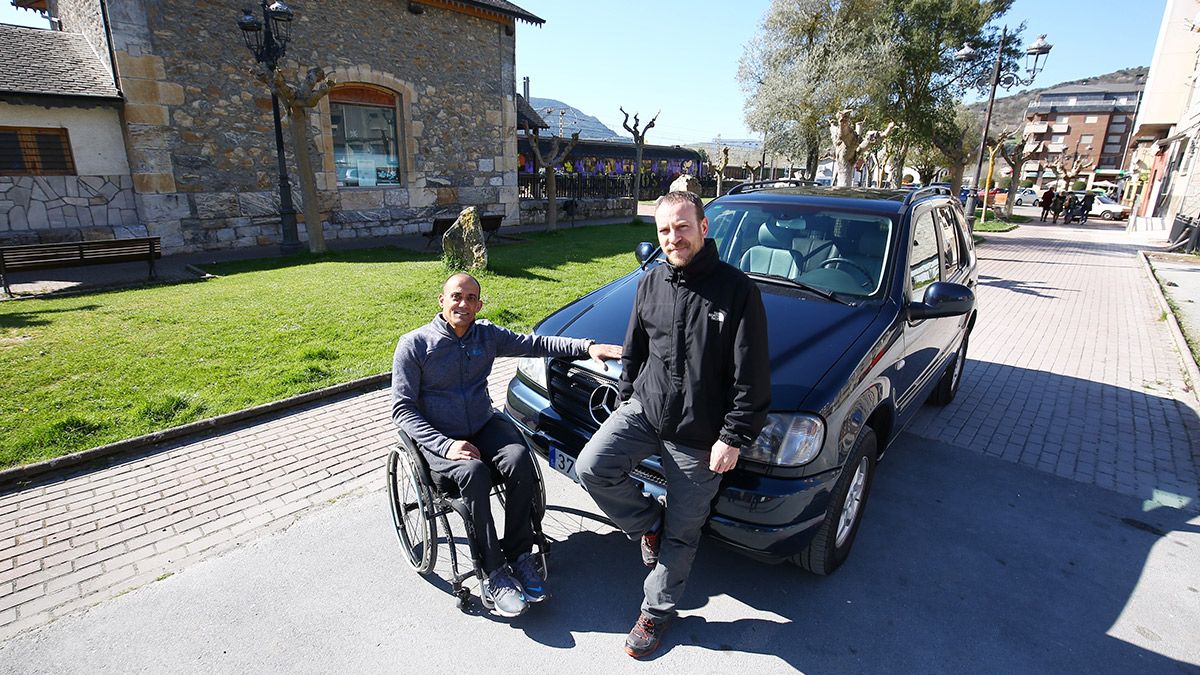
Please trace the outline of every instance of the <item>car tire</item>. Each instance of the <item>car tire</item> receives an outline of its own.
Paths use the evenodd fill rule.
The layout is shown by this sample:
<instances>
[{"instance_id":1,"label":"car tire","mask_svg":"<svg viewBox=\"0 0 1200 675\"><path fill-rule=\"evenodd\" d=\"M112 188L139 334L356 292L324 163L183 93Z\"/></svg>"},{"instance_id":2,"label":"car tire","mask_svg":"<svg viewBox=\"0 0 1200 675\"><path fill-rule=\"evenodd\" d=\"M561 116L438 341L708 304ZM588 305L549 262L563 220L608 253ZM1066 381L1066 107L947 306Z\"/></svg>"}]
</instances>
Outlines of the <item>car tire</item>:
<instances>
[{"instance_id":1,"label":"car tire","mask_svg":"<svg viewBox=\"0 0 1200 675\"><path fill-rule=\"evenodd\" d=\"M803 551L792 557L792 562L813 574L828 575L835 571L848 557L864 514L874 475L877 455L877 438L873 428L865 426L858 436L833 490L829 507L818 532Z\"/></svg>"},{"instance_id":2,"label":"car tire","mask_svg":"<svg viewBox=\"0 0 1200 675\"><path fill-rule=\"evenodd\" d=\"M944 373L936 388L929 398L929 402L935 405L944 406L952 402L958 392L965 364L969 339L969 335L964 335L962 342L953 360Z\"/></svg>"},{"instance_id":3,"label":"car tire","mask_svg":"<svg viewBox=\"0 0 1200 675\"><path fill-rule=\"evenodd\" d=\"M1101 218L1107 220L1113 220L1113 213L1109 211L1103 211L1100 215Z\"/></svg>"},{"instance_id":4,"label":"car tire","mask_svg":"<svg viewBox=\"0 0 1200 675\"><path fill-rule=\"evenodd\" d=\"M1015 201L1015 205L1018 206L1022 206L1023 204L1023 200L1019 198Z\"/></svg>"}]
</instances>

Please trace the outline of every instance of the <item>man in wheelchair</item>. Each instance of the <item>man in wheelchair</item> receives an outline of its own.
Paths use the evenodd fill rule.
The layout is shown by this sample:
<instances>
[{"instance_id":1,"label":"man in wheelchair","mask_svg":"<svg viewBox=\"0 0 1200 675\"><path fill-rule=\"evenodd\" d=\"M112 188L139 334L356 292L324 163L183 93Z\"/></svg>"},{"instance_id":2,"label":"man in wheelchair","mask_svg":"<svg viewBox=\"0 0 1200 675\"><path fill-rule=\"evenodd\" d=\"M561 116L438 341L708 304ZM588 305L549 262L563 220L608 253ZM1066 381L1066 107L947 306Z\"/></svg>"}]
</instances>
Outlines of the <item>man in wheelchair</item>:
<instances>
[{"instance_id":1,"label":"man in wheelchair","mask_svg":"<svg viewBox=\"0 0 1200 675\"><path fill-rule=\"evenodd\" d=\"M531 521L531 509L537 484L532 457L518 430L494 411L486 384L496 356L528 356L591 357L607 370L604 359L620 359L623 349L618 345L598 344L591 340L518 334L475 317L483 306L480 283L471 276L462 272L447 279L437 300L442 311L429 323L402 336L395 351L392 378L392 417L394 422L415 441L432 471L453 479L468 510L485 577L480 594L485 606L503 617L515 617L546 597L543 578L531 553L535 539ZM502 476L506 488L504 537L499 540L491 515L492 470Z\"/></svg>"}]
</instances>

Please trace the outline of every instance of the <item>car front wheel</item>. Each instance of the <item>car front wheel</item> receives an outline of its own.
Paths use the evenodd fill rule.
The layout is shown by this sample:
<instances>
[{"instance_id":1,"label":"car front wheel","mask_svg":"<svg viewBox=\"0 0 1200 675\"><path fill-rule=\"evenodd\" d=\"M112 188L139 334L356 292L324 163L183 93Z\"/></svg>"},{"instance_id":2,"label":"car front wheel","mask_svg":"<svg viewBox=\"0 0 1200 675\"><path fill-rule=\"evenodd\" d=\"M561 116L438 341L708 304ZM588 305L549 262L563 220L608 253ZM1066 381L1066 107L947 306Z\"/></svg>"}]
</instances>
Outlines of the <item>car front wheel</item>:
<instances>
[{"instance_id":1,"label":"car front wheel","mask_svg":"<svg viewBox=\"0 0 1200 675\"><path fill-rule=\"evenodd\" d=\"M809 572L827 576L837 569L848 557L864 513L874 474L877 451L877 436L871 427L863 427L835 485L828 510L818 532L805 550L793 557L792 561Z\"/></svg>"},{"instance_id":2,"label":"car front wheel","mask_svg":"<svg viewBox=\"0 0 1200 675\"><path fill-rule=\"evenodd\" d=\"M1015 205L1018 206L1022 206L1023 204L1023 200L1019 198L1015 201Z\"/></svg>"},{"instance_id":3,"label":"car front wheel","mask_svg":"<svg viewBox=\"0 0 1200 675\"><path fill-rule=\"evenodd\" d=\"M1109 211L1102 211L1100 218L1107 220L1113 220L1113 213Z\"/></svg>"}]
</instances>

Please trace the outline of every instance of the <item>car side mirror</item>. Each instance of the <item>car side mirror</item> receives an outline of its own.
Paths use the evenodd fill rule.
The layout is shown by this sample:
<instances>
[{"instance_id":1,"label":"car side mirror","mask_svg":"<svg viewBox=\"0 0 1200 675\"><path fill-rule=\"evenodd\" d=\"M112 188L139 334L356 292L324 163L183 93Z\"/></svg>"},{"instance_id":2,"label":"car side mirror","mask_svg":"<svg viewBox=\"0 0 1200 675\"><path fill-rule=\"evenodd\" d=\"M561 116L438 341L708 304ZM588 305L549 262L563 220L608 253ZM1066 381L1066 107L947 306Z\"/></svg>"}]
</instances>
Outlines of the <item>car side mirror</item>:
<instances>
[{"instance_id":1,"label":"car side mirror","mask_svg":"<svg viewBox=\"0 0 1200 675\"><path fill-rule=\"evenodd\" d=\"M948 282L935 282L926 288L923 302L914 302L909 305L908 314L910 320L917 321L932 318L959 316L969 313L974 308L975 298L973 292L967 287L961 284Z\"/></svg>"},{"instance_id":2,"label":"car side mirror","mask_svg":"<svg viewBox=\"0 0 1200 675\"><path fill-rule=\"evenodd\" d=\"M657 248L652 242L640 242L635 249L635 255L640 265L641 264L645 264L653 255Z\"/></svg>"}]
</instances>

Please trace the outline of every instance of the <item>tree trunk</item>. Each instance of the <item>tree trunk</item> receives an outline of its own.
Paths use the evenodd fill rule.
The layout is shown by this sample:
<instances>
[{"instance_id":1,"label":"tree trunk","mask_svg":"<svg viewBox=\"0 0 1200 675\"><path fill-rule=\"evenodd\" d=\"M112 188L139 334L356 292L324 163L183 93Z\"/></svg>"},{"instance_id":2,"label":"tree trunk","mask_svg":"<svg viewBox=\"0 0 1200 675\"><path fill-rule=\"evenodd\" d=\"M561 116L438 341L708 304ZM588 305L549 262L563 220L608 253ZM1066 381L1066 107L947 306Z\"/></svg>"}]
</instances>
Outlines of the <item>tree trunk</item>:
<instances>
[{"instance_id":1,"label":"tree trunk","mask_svg":"<svg viewBox=\"0 0 1200 675\"><path fill-rule=\"evenodd\" d=\"M640 201L641 193L642 166L643 148L641 143L636 144L635 159L634 194L635 203ZM635 212L636 215L636 207Z\"/></svg>"},{"instance_id":2,"label":"tree trunk","mask_svg":"<svg viewBox=\"0 0 1200 675\"><path fill-rule=\"evenodd\" d=\"M904 168L907 152L907 148L902 148L891 156L891 164L890 169L892 181L892 187L899 188L902 186L904 179Z\"/></svg>"},{"instance_id":3,"label":"tree trunk","mask_svg":"<svg viewBox=\"0 0 1200 675\"><path fill-rule=\"evenodd\" d=\"M308 109L302 106L295 106L289 112L289 127L296 159L298 176L302 192L302 207L310 252L318 254L323 253L327 250L324 238L321 211L319 205L314 173L311 165L307 134L305 132L308 125Z\"/></svg>"},{"instance_id":4,"label":"tree trunk","mask_svg":"<svg viewBox=\"0 0 1200 675\"><path fill-rule=\"evenodd\" d=\"M815 180L817 172L819 168L820 154L815 143L807 150L805 167L806 177L810 180Z\"/></svg>"},{"instance_id":5,"label":"tree trunk","mask_svg":"<svg viewBox=\"0 0 1200 675\"><path fill-rule=\"evenodd\" d=\"M557 196L556 173L551 165L545 168L546 174L546 194L547 204L546 229L552 231L557 229Z\"/></svg>"},{"instance_id":6,"label":"tree trunk","mask_svg":"<svg viewBox=\"0 0 1200 675\"><path fill-rule=\"evenodd\" d=\"M953 162L949 170L949 181L951 185L951 194L957 196L962 186L964 171L965 173L965 165L957 162Z\"/></svg>"}]
</instances>

